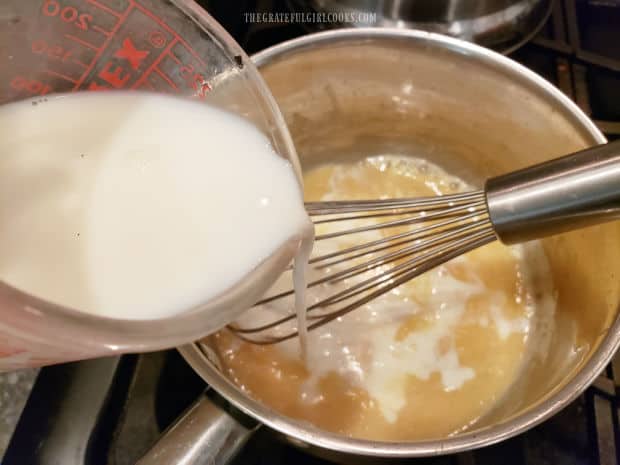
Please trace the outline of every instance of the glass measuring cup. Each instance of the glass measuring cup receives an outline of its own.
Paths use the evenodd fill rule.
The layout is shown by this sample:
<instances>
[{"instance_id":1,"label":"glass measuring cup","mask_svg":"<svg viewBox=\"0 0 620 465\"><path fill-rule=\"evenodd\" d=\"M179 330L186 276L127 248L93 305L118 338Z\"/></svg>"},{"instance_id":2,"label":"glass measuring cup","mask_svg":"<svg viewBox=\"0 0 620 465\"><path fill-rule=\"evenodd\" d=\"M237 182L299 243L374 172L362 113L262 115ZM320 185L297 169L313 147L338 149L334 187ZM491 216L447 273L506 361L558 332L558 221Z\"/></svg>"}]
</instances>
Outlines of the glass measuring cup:
<instances>
[{"instance_id":1,"label":"glass measuring cup","mask_svg":"<svg viewBox=\"0 0 620 465\"><path fill-rule=\"evenodd\" d=\"M234 112L249 120L266 134L277 152L291 161L299 174L297 158L285 124L264 82L246 55L228 34L203 10L190 0L35 0L26 2L15 0L0 4L0 104L27 98L44 98L49 94L60 92L131 90L179 94L193 97ZM218 329L258 299L272 283L294 254L294 245L288 244L256 268L244 282L212 302L171 317L154 320L123 320L100 317L56 305L20 291L0 281L0 370L42 365L125 352L156 350L189 342Z\"/></svg>"}]
</instances>

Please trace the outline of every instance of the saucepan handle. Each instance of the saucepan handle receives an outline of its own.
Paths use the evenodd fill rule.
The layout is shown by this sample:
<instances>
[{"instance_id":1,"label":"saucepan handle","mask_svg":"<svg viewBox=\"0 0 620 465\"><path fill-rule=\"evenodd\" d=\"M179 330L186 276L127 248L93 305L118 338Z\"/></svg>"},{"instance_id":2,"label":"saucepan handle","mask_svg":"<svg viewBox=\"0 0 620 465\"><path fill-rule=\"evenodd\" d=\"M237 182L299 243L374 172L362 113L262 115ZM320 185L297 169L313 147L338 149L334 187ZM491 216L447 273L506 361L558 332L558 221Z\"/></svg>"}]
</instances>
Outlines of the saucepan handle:
<instances>
[{"instance_id":1,"label":"saucepan handle","mask_svg":"<svg viewBox=\"0 0 620 465\"><path fill-rule=\"evenodd\" d=\"M186 412L169 428L162 435L152 448L138 461L136 465L197 465L214 464L223 465L230 462L261 424L238 411L232 411L230 405L213 390L208 390L198 398Z\"/></svg>"}]
</instances>

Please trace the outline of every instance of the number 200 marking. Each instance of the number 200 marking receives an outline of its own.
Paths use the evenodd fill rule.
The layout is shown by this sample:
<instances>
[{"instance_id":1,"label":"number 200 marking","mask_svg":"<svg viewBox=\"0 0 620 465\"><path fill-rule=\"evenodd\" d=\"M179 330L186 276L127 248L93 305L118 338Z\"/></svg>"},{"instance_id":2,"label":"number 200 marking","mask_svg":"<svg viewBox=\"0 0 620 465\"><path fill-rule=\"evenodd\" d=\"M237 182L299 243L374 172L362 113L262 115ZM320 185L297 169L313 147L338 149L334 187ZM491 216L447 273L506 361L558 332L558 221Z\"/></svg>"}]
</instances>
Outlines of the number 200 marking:
<instances>
[{"instance_id":1,"label":"number 200 marking","mask_svg":"<svg viewBox=\"0 0 620 465\"><path fill-rule=\"evenodd\" d=\"M80 14L75 7L69 6L62 7L58 1L59 0L45 0L42 7L42 12L45 16L54 17L58 16L63 21L70 24L71 23L81 30L88 30L90 23L93 19L92 15L85 13Z\"/></svg>"}]
</instances>

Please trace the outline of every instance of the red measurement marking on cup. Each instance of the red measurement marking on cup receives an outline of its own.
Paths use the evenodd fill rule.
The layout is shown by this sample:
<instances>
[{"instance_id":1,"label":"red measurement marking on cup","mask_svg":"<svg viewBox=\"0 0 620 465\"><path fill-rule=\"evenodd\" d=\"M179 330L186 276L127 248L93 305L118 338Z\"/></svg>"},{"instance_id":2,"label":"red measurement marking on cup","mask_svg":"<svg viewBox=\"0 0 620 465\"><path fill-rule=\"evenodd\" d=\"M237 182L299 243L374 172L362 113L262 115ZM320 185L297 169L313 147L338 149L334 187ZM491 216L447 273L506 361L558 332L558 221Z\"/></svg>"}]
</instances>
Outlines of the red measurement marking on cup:
<instances>
[{"instance_id":1,"label":"red measurement marking on cup","mask_svg":"<svg viewBox=\"0 0 620 465\"><path fill-rule=\"evenodd\" d=\"M66 80L70 82L77 83L77 81L61 73L56 72L48 69L43 71L46 75L47 74L58 77L62 79Z\"/></svg>"},{"instance_id":2,"label":"red measurement marking on cup","mask_svg":"<svg viewBox=\"0 0 620 465\"><path fill-rule=\"evenodd\" d=\"M203 96L210 87L205 86L206 64L187 42L163 21L143 5L133 0L129 0L126 9L119 13L118 20L111 32L111 37L103 45L93 60L94 65L83 73L74 89L86 87L90 89L117 88L144 88L165 91L185 91L190 90L198 96ZM186 69L195 70L189 78ZM100 0L93 0L93 4L100 5ZM174 67L169 66L168 62L176 62ZM139 34L135 31L145 31Z\"/></svg>"},{"instance_id":3,"label":"red measurement marking on cup","mask_svg":"<svg viewBox=\"0 0 620 465\"><path fill-rule=\"evenodd\" d=\"M165 57L169 55L172 49L179 41L178 37L174 37L160 54L132 87L137 88L144 82L148 79L152 72L156 69L159 64ZM171 84L171 87L178 88L173 83L169 77L160 70L159 69L158 74L161 74L165 81Z\"/></svg>"},{"instance_id":4,"label":"red measurement marking on cup","mask_svg":"<svg viewBox=\"0 0 620 465\"><path fill-rule=\"evenodd\" d=\"M42 27L41 37L35 37L30 44L32 53L41 57L42 68L31 76L18 75L10 78L10 88L31 95L42 95L55 90L61 91L82 89L101 90L108 89L137 88L173 92L189 92L202 98L210 88L206 79L208 67L199 54L165 22L144 5L153 3L154 8L158 3L149 0L41 0L39 8L42 20L54 23L50 28ZM189 32L193 40L204 40L197 29Z\"/></svg>"},{"instance_id":5,"label":"red measurement marking on cup","mask_svg":"<svg viewBox=\"0 0 620 465\"><path fill-rule=\"evenodd\" d=\"M170 78L159 69L160 68L155 67L154 70L171 88L176 90L178 88Z\"/></svg>"},{"instance_id":6,"label":"red measurement marking on cup","mask_svg":"<svg viewBox=\"0 0 620 465\"><path fill-rule=\"evenodd\" d=\"M182 63L180 59L176 57L172 52L169 56L171 59L179 65L182 65Z\"/></svg>"},{"instance_id":7,"label":"red measurement marking on cup","mask_svg":"<svg viewBox=\"0 0 620 465\"><path fill-rule=\"evenodd\" d=\"M153 46L154 47L159 49L164 47L166 44L167 40L165 36L161 31L155 30L149 34L149 41Z\"/></svg>"},{"instance_id":8,"label":"red measurement marking on cup","mask_svg":"<svg viewBox=\"0 0 620 465\"><path fill-rule=\"evenodd\" d=\"M84 82L100 60L102 55L106 49L113 41L115 35L127 18L133 7L132 3L130 3L125 11L117 16L117 22L110 31L110 35L104 42L101 48L98 49L89 66L80 77L74 88L76 91ZM96 1L95 6L100 7Z\"/></svg>"},{"instance_id":9,"label":"red measurement marking on cup","mask_svg":"<svg viewBox=\"0 0 620 465\"><path fill-rule=\"evenodd\" d=\"M90 24L93 20L93 15L86 12L80 12L77 7L70 5L62 5L59 0L44 0L41 11L44 16L53 17L57 17L65 23L74 25L78 29L85 31L89 29Z\"/></svg>"},{"instance_id":10,"label":"red measurement marking on cup","mask_svg":"<svg viewBox=\"0 0 620 465\"><path fill-rule=\"evenodd\" d=\"M100 51L100 48L95 45L92 44L83 40L76 36L71 34L65 34L64 37L78 44L90 49L94 50L98 52Z\"/></svg>"},{"instance_id":11,"label":"red measurement marking on cup","mask_svg":"<svg viewBox=\"0 0 620 465\"><path fill-rule=\"evenodd\" d=\"M87 69L89 65L85 63L84 63L77 59L73 59L72 62L79 67L84 68L82 69Z\"/></svg>"},{"instance_id":12,"label":"red measurement marking on cup","mask_svg":"<svg viewBox=\"0 0 620 465\"><path fill-rule=\"evenodd\" d=\"M97 1L98 0L85 0L89 3L95 6L101 10L111 14L111 15L115 16L119 18L122 17L122 13L120 13L107 6L102 3Z\"/></svg>"},{"instance_id":13,"label":"red measurement marking on cup","mask_svg":"<svg viewBox=\"0 0 620 465\"><path fill-rule=\"evenodd\" d=\"M42 56L49 60L55 61L66 62L72 60L73 51L66 48L60 45L56 44L51 44L42 39L33 41L31 45L31 49L32 53Z\"/></svg>"},{"instance_id":14,"label":"red measurement marking on cup","mask_svg":"<svg viewBox=\"0 0 620 465\"><path fill-rule=\"evenodd\" d=\"M38 95L42 96L52 92L52 87L48 84L37 79L33 79L25 76L20 75L16 75L10 81L9 85L13 90L24 93L28 95Z\"/></svg>"},{"instance_id":15,"label":"red measurement marking on cup","mask_svg":"<svg viewBox=\"0 0 620 465\"><path fill-rule=\"evenodd\" d=\"M66 91L74 87L85 72L89 69L107 37L108 31L119 21L116 16L100 12L97 8L82 0L42 0L33 5L34 13L38 11L41 26L36 28L31 41L25 42L19 53L30 53L37 58L32 62L39 64L39 68L26 76L19 74L9 77L10 95L14 98L35 95L45 95L53 90Z\"/></svg>"},{"instance_id":16,"label":"red measurement marking on cup","mask_svg":"<svg viewBox=\"0 0 620 465\"><path fill-rule=\"evenodd\" d=\"M98 32L103 35L107 37L109 37L112 35L110 31L105 30L99 26L95 25L93 25L92 28L94 31Z\"/></svg>"},{"instance_id":17,"label":"red measurement marking on cup","mask_svg":"<svg viewBox=\"0 0 620 465\"><path fill-rule=\"evenodd\" d=\"M122 43L121 48L114 53L115 57L125 58L133 69L137 70L144 59L149 55L150 51L148 50L141 50L137 49L130 38L125 38Z\"/></svg>"},{"instance_id":18,"label":"red measurement marking on cup","mask_svg":"<svg viewBox=\"0 0 620 465\"><path fill-rule=\"evenodd\" d=\"M203 67L206 67L206 64L187 42L165 23L151 12L138 3L132 1L136 8L142 11L145 15L149 17L154 21L158 23L163 28L173 35L185 48L194 58L200 62Z\"/></svg>"}]
</instances>

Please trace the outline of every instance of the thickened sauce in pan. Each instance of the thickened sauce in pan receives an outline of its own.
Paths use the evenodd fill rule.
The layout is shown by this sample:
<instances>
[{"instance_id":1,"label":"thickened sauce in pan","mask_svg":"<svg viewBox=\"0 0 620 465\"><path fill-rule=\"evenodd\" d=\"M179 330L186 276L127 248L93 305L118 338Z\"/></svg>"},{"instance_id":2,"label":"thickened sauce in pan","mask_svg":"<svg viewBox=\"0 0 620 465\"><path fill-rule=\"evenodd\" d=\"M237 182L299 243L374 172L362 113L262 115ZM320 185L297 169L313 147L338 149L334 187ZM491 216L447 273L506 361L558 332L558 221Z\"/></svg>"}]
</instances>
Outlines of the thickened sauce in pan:
<instances>
[{"instance_id":1,"label":"thickened sauce in pan","mask_svg":"<svg viewBox=\"0 0 620 465\"><path fill-rule=\"evenodd\" d=\"M546 257L539 242L510 247L495 242L451 261L399 287L353 312L309 333L306 356L302 357L298 339L271 346L261 346L244 343L226 329L209 338L209 344L218 354L223 369L230 379L251 396L290 417L310 422L320 428L351 437L392 441L437 438L456 433L473 425L500 403L534 350L543 350L549 338L544 333L533 340L531 329L536 318L552 322L555 309L555 299ZM307 201L426 196L468 191L472 187L427 161L399 156L375 156L357 162L325 164L305 173L305 197ZM243 316L238 324L246 326L295 312L292 298L255 308ZM373 231L315 243L314 254L321 254L396 233L399 229ZM308 289L308 305L335 292L333 286ZM317 234L357 225L352 221L347 225L330 223L317 227ZM291 275L284 275L276 286L285 289L291 286ZM345 287L367 278L374 270L347 280ZM309 270L311 280L333 270ZM284 333L288 328L277 328L276 333Z\"/></svg>"}]
</instances>

